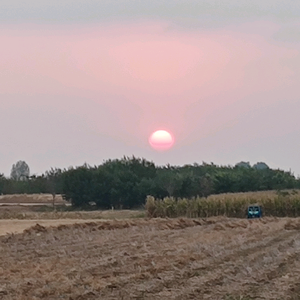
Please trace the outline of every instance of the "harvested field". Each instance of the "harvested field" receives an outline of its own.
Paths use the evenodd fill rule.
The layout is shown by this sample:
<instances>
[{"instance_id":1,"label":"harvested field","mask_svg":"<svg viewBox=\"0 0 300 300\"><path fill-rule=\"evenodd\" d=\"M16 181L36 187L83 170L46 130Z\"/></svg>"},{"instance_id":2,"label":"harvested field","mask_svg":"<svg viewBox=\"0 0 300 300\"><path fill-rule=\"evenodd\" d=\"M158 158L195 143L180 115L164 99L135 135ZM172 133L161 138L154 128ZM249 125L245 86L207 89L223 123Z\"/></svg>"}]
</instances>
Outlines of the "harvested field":
<instances>
[{"instance_id":1,"label":"harvested field","mask_svg":"<svg viewBox=\"0 0 300 300\"><path fill-rule=\"evenodd\" d=\"M45 219L43 220L0 220L0 236L2 235L11 234L22 233L24 230L36 225L37 223L43 226L56 226L69 224L80 223L85 223L88 221L92 221L94 220L73 219L56 219L58 220L50 219Z\"/></svg>"},{"instance_id":2,"label":"harvested field","mask_svg":"<svg viewBox=\"0 0 300 300\"><path fill-rule=\"evenodd\" d=\"M45 207L21 206L0 206L0 219L39 220L46 220L69 219L82 219L86 220L93 219L117 219L138 218L145 217L145 210L106 210L84 211L53 211L52 209L47 211L43 211Z\"/></svg>"},{"instance_id":3,"label":"harvested field","mask_svg":"<svg viewBox=\"0 0 300 300\"><path fill-rule=\"evenodd\" d=\"M70 225L63 225L48 228L40 225L35 225L21 234L0 236L1 247L0 274L0 299L163 299L299 299L300 287L300 219L276 218L266 218L254 220L215 217L206 219L161 219L109 220Z\"/></svg>"}]
</instances>

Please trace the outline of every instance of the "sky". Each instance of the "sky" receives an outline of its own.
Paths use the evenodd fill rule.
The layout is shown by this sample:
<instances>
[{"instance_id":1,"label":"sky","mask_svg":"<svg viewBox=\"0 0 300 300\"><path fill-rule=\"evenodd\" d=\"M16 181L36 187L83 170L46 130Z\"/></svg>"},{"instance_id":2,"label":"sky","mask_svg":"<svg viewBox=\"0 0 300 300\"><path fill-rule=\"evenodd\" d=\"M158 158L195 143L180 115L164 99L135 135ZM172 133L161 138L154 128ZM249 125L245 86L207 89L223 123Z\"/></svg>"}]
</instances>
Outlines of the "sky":
<instances>
[{"instance_id":1,"label":"sky","mask_svg":"<svg viewBox=\"0 0 300 300\"><path fill-rule=\"evenodd\" d=\"M241 161L248 161L252 164L263 161L271 167L293 172L296 176L300 175L300 51L300 2L292 0L201 0L134 0L42 0L0 0L0 173L10 174L11 166L19 160L26 160L33 174L40 174L53 167L66 168L83 164L98 165L109 159L131 156L142 157L161 165L167 164L180 165L207 162L222 165L233 165ZM168 130L176 140L171 150L162 152L152 149L148 142L149 136L157 129Z\"/></svg>"}]
</instances>

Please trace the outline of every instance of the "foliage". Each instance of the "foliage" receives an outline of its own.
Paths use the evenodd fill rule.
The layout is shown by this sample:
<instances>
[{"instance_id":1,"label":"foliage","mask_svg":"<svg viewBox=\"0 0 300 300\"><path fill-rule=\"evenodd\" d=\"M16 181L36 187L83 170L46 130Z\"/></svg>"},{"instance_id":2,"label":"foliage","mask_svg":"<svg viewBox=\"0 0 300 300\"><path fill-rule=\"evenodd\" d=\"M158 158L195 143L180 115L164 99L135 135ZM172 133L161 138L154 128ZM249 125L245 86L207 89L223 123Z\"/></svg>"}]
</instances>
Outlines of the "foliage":
<instances>
[{"instance_id":1,"label":"foliage","mask_svg":"<svg viewBox=\"0 0 300 300\"><path fill-rule=\"evenodd\" d=\"M11 174L11 178L16 181L23 180L23 181L28 179L30 175L30 170L28 164L24 161L18 161L17 163L12 166Z\"/></svg>"},{"instance_id":2,"label":"foliage","mask_svg":"<svg viewBox=\"0 0 300 300\"><path fill-rule=\"evenodd\" d=\"M234 166L239 167L240 167L249 168L247 169L251 168L251 166L249 162L246 162L242 161L238 163Z\"/></svg>"},{"instance_id":3,"label":"foliage","mask_svg":"<svg viewBox=\"0 0 300 300\"><path fill-rule=\"evenodd\" d=\"M204 201L209 201L209 194L233 193L255 191L291 189L300 188L300 181L290 172L262 167L265 163L256 163L257 167L251 167L249 163L239 163L234 166L219 166L207 163L179 166L157 166L152 162L132 156L119 159L109 160L98 166L85 165L66 169L51 169L44 174L28 176L26 182L15 178L6 178L1 174L0 179L0 193L6 194L37 193L51 193L54 200L56 194L61 194L76 207L85 207L94 206L98 208L130 208L143 206L147 195L162 199L166 198L175 199L208 198ZM182 201L179 208L183 211L187 205L186 201ZM173 211L173 199L169 204L168 213Z\"/></svg>"},{"instance_id":4,"label":"foliage","mask_svg":"<svg viewBox=\"0 0 300 300\"><path fill-rule=\"evenodd\" d=\"M147 197L145 206L148 217L184 217L199 218L223 215L221 216L245 218L248 205L255 203L262 206L263 210L263 215L267 216L288 217L300 217L300 196L296 190L292 191L276 192L273 191L265 192L227 194L213 195L207 198L195 197L190 199L180 198L166 197L162 199L156 199L152 196Z\"/></svg>"},{"instance_id":5,"label":"foliage","mask_svg":"<svg viewBox=\"0 0 300 300\"><path fill-rule=\"evenodd\" d=\"M268 169L269 168L267 164L263 162L260 162L256 163L254 166L253 164L253 168L257 169L258 170Z\"/></svg>"}]
</instances>

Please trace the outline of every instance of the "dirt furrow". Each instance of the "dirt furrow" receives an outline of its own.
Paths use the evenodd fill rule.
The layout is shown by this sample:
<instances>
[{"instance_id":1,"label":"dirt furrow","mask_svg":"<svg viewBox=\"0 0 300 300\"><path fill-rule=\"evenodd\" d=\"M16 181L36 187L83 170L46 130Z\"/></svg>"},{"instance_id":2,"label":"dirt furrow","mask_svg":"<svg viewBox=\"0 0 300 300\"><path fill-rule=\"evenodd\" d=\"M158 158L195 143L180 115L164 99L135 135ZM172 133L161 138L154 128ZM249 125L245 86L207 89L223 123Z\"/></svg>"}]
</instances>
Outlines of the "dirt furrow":
<instances>
[{"instance_id":1,"label":"dirt furrow","mask_svg":"<svg viewBox=\"0 0 300 300\"><path fill-rule=\"evenodd\" d=\"M208 220L162 219L154 220L114 221L102 222L101 226L97 223L70 225L65 225L58 228L45 228L37 226L20 235L13 235L0 238L0 299L126 299L247 299L263 297L262 299L293 299L299 291L300 267L298 261L300 249L299 237L300 221L296 219L285 219L265 218L253 221L221 218L215 218Z\"/></svg>"}]
</instances>

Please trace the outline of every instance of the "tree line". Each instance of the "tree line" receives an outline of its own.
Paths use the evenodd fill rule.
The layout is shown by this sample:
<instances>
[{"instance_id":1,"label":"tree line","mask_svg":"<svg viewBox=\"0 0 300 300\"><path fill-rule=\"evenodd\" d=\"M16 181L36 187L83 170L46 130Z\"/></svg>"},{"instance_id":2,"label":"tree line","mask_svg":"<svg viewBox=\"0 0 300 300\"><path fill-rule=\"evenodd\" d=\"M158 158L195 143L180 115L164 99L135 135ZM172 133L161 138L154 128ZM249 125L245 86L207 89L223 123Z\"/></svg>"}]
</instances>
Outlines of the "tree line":
<instances>
[{"instance_id":1,"label":"tree line","mask_svg":"<svg viewBox=\"0 0 300 300\"><path fill-rule=\"evenodd\" d=\"M0 174L0 194L41 193L61 194L76 207L85 207L93 205L105 209L113 207L118 208L129 208L138 207L144 204L147 194L159 198L170 196L177 198L207 197L211 194L271 190L293 189L300 188L300 179L295 177L291 172L269 168L266 164L261 162L251 166L246 162L241 162L233 166L219 166L212 163L207 163L178 166L167 165L163 166L157 166L152 162L142 158L137 158L133 156L120 159L108 160L98 166L85 165L66 169L53 168L39 176L29 174L29 167L23 166L24 171L16 170L17 164L13 166L11 178L7 178Z\"/></svg>"}]
</instances>

